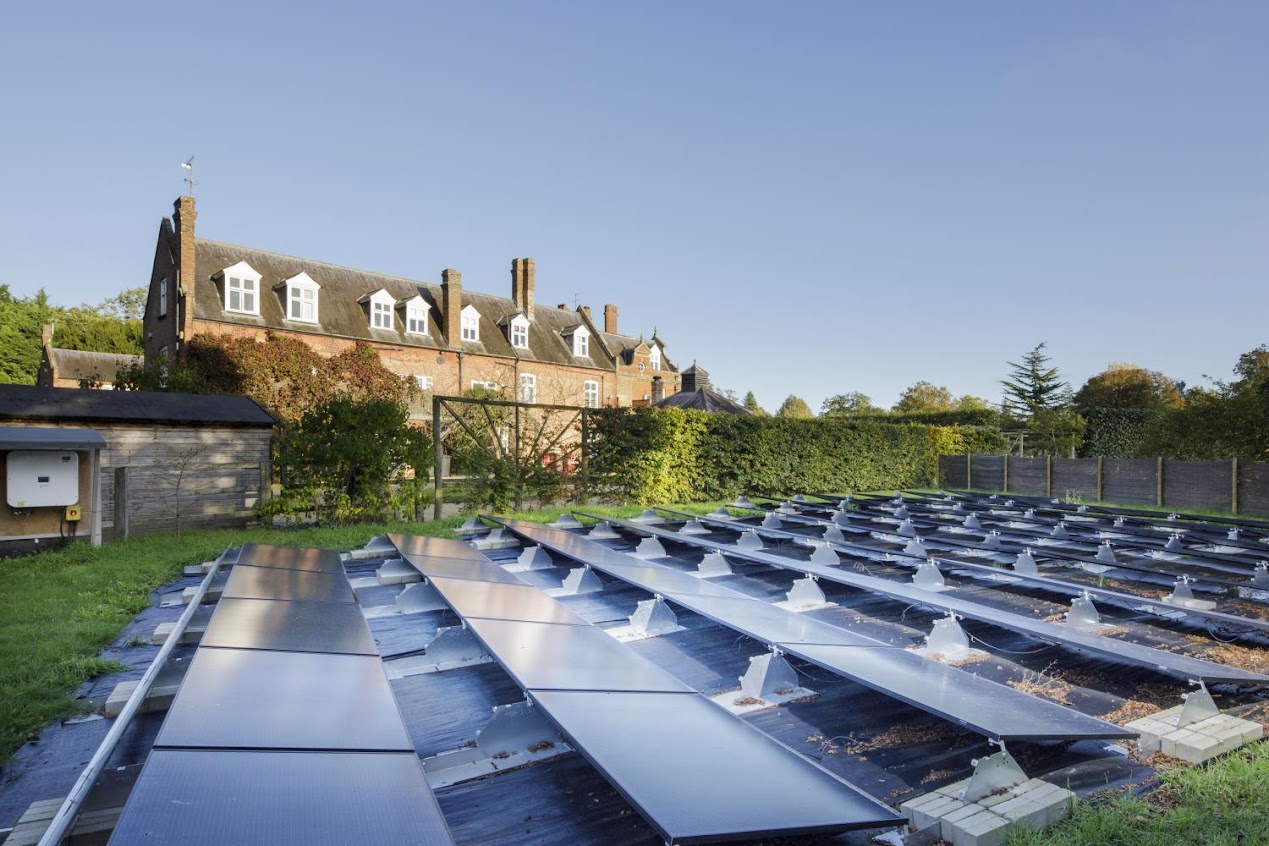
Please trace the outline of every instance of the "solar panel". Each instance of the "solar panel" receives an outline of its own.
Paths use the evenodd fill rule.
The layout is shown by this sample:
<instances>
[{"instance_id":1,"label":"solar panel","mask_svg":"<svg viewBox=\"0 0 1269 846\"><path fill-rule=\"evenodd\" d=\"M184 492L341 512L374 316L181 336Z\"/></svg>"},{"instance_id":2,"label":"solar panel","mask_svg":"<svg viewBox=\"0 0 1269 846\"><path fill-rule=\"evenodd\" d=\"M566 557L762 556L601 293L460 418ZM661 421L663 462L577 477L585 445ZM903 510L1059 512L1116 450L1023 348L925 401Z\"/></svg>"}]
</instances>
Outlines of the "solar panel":
<instances>
[{"instance_id":1,"label":"solar panel","mask_svg":"<svg viewBox=\"0 0 1269 846\"><path fill-rule=\"evenodd\" d=\"M887 807L698 695L577 691L533 691L530 696L556 723L575 746L647 819L668 842L686 844L735 839L803 835L894 825L903 819Z\"/></svg>"},{"instance_id":2,"label":"solar panel","mask_svg":"<svg viewBox=\"0 0 1269 846\"><path fill-rule=\"evenodd\" d=\"M233 568L221 596L229 598L270 599L276 600L353 603L357 599L344 574L335 574L247 566Z\"/></svg>"},{"instance_id":3,"label":"solar panel","mask_svg":"<svg viewBox=\"0 0 1269 846\"><path fill-rule=\"evenodd\" d=\"M955 613L964 617L990 623L1043 640L1186 678L1214 682L1269 684L1268 676L1210 662L1023 616L943 594L938 594L901 583L804 561L797 561L766 552L744 550L696 537L676 536L683 542L703 548L725 550L734 555L782 569L812 573L824 579L912 604ZM664 530L640 524L638 528L645 532L660 533ZM613 519L611 523L620 524L624 522Z\"/></svg>"},{"instance_id":4,"label":"solar panel","mask_svg":"<svg viewBox=\"0 0 1269 846\"><path fill-rule=\"evenodd\" d=\"M194 657L155 742L158 747L361 750L366 751L414 751L378 658L372 656L200 648Z\"/></svg>"},{"instance_id":5,"label":"solar panel","mask_svg":"<svg viewBox=\"0 0 1269 846\"><path fill-rule=\"evenodd\" d=\"M112 846L161 843L188 846L275 846L280 843L331 844L388 843L406 846L452 846L452 840L415 753L281 752L155 749L151 752L109 841Z\"/></svg>"},{"instance_id":6,"label":"solar panel","mask_svg":"<svg viewBox=\"0 0 1269 846\"><path fill-rule=\"evenodd\" d=\"M1099 720L865 636L730 591L731 599L681 595L668 598L699 614L762 641L778 645L783 650L885 694L998 739L1058 740L1076 738L1132 737L1133 733ZM505 521L510 528L563 553L588 559L595 543L529 523ZM630 580L625 572L594 564L618 578Z\"/></svg>"},{"instance_id":7,"label":"solar panel","mask_svg":"<svg viewBox=\"0 0 1269 846\"><path fill-rule=\"evenodd\" d=\"M519 577L487 559L476 560L470 559L444 559L403 552L403 558L424 576L430 579L434 577L511 584L525 584Z\"/></svg>"},{"instance_id":8,"label":"solar panel","mask_svg":"<svg viewBox=\"0 0 1269 846\"><path fill-rule=\"evenodd\" d=\"M377 655L376 649L359 606L347 603L318 603L222 598L218 603L201 641L201 646L290 651Z\"/></svg>"},{"instance_id":9,"label":"solar panel","mask_svg":"<svg viewBox=\"0 0 1269 846\"><path fill-rule=\"evenodd\" d=\"M432 578L431 583L460 616L467 617L573 625L590 625L587 621L544 593L539 588L528 585L439 578Z\"/></svg>"},{"instance_id":10,"label":"solar panel","mask_svg":"<svg viewBox=\"0 0 1269 846\"><path fill-rule=\"evenodd\" d=\"M671 692L690 692L690 688L651 662L641 657L597 627L471 618L466 621L469 628L486 646L494 657L524 690L581 690Z\"/></svg>"},{"instance_id":11,"label":"solar panel","mask_svg":"<svg viewBox=\"0 0 1269 846\"><path fill-rule=\"evenodd\" d=\"M244 544L240 551L237 563L251 566L342 574L344 570L339 554L331 550L312 548L287 547L262 544Z\"/></svg>"},{"instance_id":12,"label":"solar panel","mask_svg":"<svg viewBox=\"0 0 1269 846\"><path fill-rule=\"evenodd\" d=\"M454 559L464 559L480 562L488 562L480 551L463 542L456 539L439 538L420 535L393 533L388 533L385 537L404 555L410 555Z\"/></svg>"}]
</instances>

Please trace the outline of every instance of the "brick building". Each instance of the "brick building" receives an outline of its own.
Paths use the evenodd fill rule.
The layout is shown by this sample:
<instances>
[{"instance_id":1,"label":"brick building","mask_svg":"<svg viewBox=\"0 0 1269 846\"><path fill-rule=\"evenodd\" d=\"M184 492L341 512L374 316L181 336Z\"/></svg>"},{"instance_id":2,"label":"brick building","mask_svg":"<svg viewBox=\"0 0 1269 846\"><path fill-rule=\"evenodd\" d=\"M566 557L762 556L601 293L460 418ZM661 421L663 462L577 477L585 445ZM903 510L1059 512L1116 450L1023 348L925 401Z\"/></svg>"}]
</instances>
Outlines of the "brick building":
<instances>
[{"instance_id":1,"label":"brick building","mask_svg":"<svg viewBox=\"0 0 1269 846\"><path fill-rule=\"evenodd\" d=\"M654 331L651 340L619 333L617 305L605 305L602 325L593 321L589 307L544 306L534 302L535 268L532 258L512 260L511 298L464 290L458 270L442 270L440 284L415 281L194 237L195 203L186 195L175 202L175 213L160 224L144 320L146 357L184 357L189 340L200 333L263 338L270 331L301 339L323 355L335 355L362 341L373 345L386 367L439 394L456 395L476 386L493 387L521 401L599 407L649 404L679 390L679 375Z\"/></svg>"},{"instance_id":2,"label":"brick building","mask_svg":"<svg viewBox=\"0 0 1269 846\"><path fill-rule=\"evenodd\" d=\"M141 356L90 351L62 349L53 346L53 324L45 324L42 331L42 355L36 385L43 387L73 388L88 387L112 390L119 371L143 360Z\"/></svg>"}]
</instances>

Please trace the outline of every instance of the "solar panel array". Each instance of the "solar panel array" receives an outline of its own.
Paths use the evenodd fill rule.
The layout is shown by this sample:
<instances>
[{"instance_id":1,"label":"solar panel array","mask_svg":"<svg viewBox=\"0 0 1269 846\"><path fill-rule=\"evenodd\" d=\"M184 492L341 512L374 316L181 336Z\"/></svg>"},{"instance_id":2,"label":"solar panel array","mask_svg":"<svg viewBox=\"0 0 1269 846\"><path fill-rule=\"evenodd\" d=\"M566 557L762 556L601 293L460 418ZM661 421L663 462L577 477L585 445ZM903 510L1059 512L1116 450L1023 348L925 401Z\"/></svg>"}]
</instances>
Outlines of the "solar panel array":
<instances>
[{"instance_id":1,"label":"solar panel array","mask_svg":"<svg viewBox=\"0 0 1269 846\"><path fill-rule=\"evenodd\" d=\"M335 553L251 545L243 548L218 605L111 838L110 843L240 844L386 842L405 844L453 844L452 839L416 755L351 588Z\"/></svg>"},{"instance_id":2,"label":"solar panel array","mask_svg":"<svg viewBox=\"0 0 1269 846\"><path fill-rule=\"evenodd\" d=\"M669 843L708 842L738 838L819 833L894 825L902 820L891 809L714 704L667 672L569 611L537 588L530 586L460 543L389 535L389 539L434 587L505 670L579 751Z\"/></svg>"}]
</instances>

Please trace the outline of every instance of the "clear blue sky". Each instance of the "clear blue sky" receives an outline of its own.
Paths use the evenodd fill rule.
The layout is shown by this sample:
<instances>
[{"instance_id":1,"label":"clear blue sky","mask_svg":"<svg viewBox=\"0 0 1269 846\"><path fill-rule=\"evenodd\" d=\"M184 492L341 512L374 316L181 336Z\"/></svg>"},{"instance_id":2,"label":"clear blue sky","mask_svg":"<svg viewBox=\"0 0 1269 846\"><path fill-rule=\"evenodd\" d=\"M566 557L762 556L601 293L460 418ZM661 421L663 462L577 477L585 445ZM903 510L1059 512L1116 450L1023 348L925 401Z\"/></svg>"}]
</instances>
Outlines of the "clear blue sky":
<instances>
[{"instance_id":1,"label":"clear blue sky","mask_svg":"<svg viewBox=\"0 0 1269 846\"><path fill-rule=\"evenodd\" d=\"M1131 361L1195 384L1206 374L1227 378L1239 354L1269 340L1269 2L1024 2L640 3L19 3L6 6L0 40L0 277L21 295L43 287L58 304L94 301L147 281L157 225L183 187L179 162L195 154L201 236L436 282L443 267L462 269L466 287L509 295L512 257L536 258L538 302L619 303L623 332L650 333L655 324L680 367L698 359L721 387L753 392L770 409L795 392L817 409L825 396L857 389L885 406L918 379L998 400L1007 365L1042 340L1075 388L1111 361Z\"/></svg>"}]
</instances>

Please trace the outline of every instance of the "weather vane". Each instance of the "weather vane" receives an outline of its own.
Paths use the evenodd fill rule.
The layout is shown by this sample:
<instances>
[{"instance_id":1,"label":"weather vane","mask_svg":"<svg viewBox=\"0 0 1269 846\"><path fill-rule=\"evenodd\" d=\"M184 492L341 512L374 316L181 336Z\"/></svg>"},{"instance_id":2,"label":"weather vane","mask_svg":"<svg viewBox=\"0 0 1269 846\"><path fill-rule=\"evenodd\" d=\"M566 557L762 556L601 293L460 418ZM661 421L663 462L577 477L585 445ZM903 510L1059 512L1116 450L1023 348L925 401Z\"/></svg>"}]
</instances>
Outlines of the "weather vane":
<instances>
[{"instance_id":1,"label":"weather vane","mask_svg":"<svg viewBox=\"0 0 1269 846\"><path fill-rule=\"evenodd\" d=\"M195 182L193 175L193 166L194 156L192 156L180 165L182 168L187 171L187 175L184 180L188 186L188 195L193 198Z\"/></svg>"}]
</instances>

